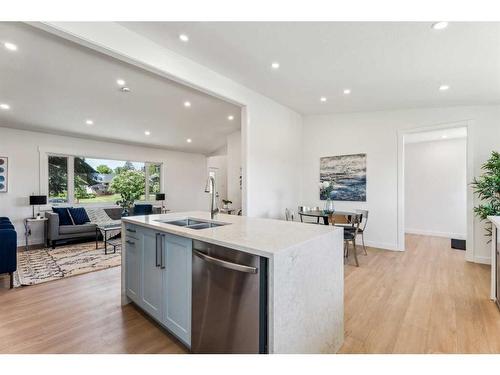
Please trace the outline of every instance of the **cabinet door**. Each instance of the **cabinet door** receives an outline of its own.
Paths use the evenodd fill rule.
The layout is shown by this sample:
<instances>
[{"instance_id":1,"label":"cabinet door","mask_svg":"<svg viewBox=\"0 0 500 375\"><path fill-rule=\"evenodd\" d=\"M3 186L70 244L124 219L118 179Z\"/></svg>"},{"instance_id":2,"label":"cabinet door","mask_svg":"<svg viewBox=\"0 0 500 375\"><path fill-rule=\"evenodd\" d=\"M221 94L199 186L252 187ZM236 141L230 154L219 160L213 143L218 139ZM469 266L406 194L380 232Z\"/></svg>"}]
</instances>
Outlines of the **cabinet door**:
<instances>
[{"instance_id":1,"label":"cabinet door","mask_svg":"<svg viewBox=\"0 0 500 375\"><path fill-rule=\"evenodd\" d=\"M162 289L163 285L162 280L163 271L160 267L159 253L161 248L161 235L149 230L144 230L142 233L143 242L141 279L141 301L140 306L154 318L157 320L161 320L162 316L162 303L163 299L162 294Z\"/></svg>"},{"instance_id":2,"label":"cabinet door","mask_svg":"<svg viewBox=\"0 0 500 375\"><path fill-rule=\"evenodd\" d=\"M163 317L163 324L181 340L189 346L191 345L191 278L192 250L192 240L186 238L168 234L164 234L164 245L164 264L165 268L164 283L166 294Z\"/></svg>"},{"instance_id":3,"label":"cabinet door","mask_svg":"<svg viewBox=\"0 0 500 375\"><path fill-rule=\"evenodd\" d=\"M141 241L135 238L126 237L125 241L126 255L125 263L126 261L126 293L128 297L136 303L140 305L140 292L141 270L142 245Z\"/></svg>"}]
</instances>

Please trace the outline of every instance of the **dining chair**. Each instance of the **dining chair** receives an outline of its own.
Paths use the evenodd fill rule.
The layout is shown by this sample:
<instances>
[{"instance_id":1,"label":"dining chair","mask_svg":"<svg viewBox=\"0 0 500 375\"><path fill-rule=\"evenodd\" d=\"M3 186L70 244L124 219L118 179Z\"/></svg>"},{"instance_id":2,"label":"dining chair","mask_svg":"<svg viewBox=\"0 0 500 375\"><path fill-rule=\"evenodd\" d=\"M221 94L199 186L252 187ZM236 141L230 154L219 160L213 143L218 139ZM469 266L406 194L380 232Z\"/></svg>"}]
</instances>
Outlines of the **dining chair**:
<instances>
[{"instance_id":1,"label":"dining chair","mask_svg":"<svg viewBox=\"0 0 500 375\"><path fill-rule=\"evenodd\" d=\"M287 208L285 210L285 217L286 221L294 221L294 211Z\"/></svg>"},{"instance_id":2,"label":"dining chair","mask_svg":"<svg viewBox=\"0 0 500 375\"><path fill-rule=\"evenodd\" d=\"M360 226L358 230L357 234L361 236L364 255L368 255L367 252L364 239L364 234L366 227L368 219L368 210L357 209L353 211L359 214L359 216ZM347 220L343 222L342 222L338 220L334 220L333 225L345 228L352 228L353 224Z\"/></svg>"},{"instance_id":3,"label":"dining chair","mask_svg":"<svg viewBox=\"0 0 500 375\"><path fill-rule=\"evenodd\" d=\"M298 212L302 212L319 211L319 207L302 206L298 206ZM300 217L301 222L312 224L317 223L315 224L319 224L320 220L320 217L317 217L316 221L314 222L306 220L304 220L304 218L301 214Z\"/></svg>"},{"instance_id":4,"label":"dining chair","mask_svg":"<svg viewBox=\"0 0 500 375\"><path fill-rule=\"evenodd\" d=\"M336 226L343 227L352 227L352 224L349 217L343 214L342 215L334 213L330 215L331 219L331 224Z\"/></svg>"},{"instance_id":5,"label":"dining chair","mask_svg":"<svg viewBox=\"0 0 500 375\"><path fill-rule=\"evenodd\" d=\"M349 242L353 243L352 244L353 250L353 254L355 262L356 267L359 267L359 262L357 256L356 238L360 227L361 218L361 214L357 215L350 215L350 226L342 226L344 230L344 256L347 260L349 256ZM335 221L334 214L329 215L329 221L331 225L335 225Z\"/></svg>"},{"instance_id":6,"label":"dining chair","mask_svg":"<svg viewBox=\"0 0 500 375\"><path fill-rule=\"evenodd\" d=\"M361 219L360 217L361 222L361 226L358 232L360 235L361 233L363 249L366 256L367 254L364 238L364 233L366 229L366 225L367 225L369 211L368 210L364 210L360 209L355 211L361 214Z\"/></svg>"}]
</instances>

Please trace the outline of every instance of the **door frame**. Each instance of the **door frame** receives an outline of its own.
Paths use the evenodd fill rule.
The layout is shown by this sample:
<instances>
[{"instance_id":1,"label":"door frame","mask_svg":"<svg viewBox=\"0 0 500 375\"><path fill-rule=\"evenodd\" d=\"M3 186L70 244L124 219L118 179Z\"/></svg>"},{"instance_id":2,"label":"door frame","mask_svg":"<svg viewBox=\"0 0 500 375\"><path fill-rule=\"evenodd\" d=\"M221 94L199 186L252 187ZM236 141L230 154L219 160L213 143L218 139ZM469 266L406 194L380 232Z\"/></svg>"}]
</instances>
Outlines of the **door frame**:
<instances>
[{"instance_id":1,"label":"door frame","mask_svg":"<svg viewBox=\"0 0 500 375\"><path fill-rule=\"evenodd\" d=\"M398 130L397 138L397 154L398 152L397 177L398 194L397 205L398 210L397 217L398 234L397 241L397 250L401 251L405 251L405 205L404 201L405 197L404 193L405 189L404 167L405 163L405 149L404 140L407 135L418 133L445 129L462 128L466 128L467 133L466 142L466 178L467 184L466 189L467 193L466 222L467 231L465 259L474 263L474 242L475 232L474 234L473 190L469 183L472 179L474 175L473 162L473 149L472 138L474 120L463 120L447 123L441 123L430 126Z\"/></svg>"}]
</instances>

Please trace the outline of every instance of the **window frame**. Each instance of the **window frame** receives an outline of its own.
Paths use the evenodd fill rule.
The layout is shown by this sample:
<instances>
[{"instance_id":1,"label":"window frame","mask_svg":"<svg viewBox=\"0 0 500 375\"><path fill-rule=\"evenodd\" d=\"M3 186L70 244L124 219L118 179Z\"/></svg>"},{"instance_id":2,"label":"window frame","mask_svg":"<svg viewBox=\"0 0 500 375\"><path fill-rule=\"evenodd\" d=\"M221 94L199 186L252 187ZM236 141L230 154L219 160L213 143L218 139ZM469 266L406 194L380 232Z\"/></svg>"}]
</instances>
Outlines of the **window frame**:
<instances>
[{"instance_id":1,"label":"window frame","mask_svg":"<svg viewBox=\"0 0 500 375\"><path fill-rule=\"evenodd\" d=\"M163 191L164 185L164 179L165 175L164 170L164 163L160 161L147 161L125 160L125 158L96 156L89 156L81 153L75 154L76 153L57 152L45 151L40 149L40 183L41 191L45 192L48 198L49 188L49 170L48 165L50 156L64 157L68 159L67 170L67 202L61 203L52 203L48 201L47 205L54 206L76 205L81 206L89 206L116 207L115 203L90 202L82 203L76 203L75 199L74 182L75 175L74 170L74 162L76 157L84 158L108 160L139 163L144 163L145 169L145 201L135 201L142 203L156 203L155 194L149 192L149 166L154 165L159 165L160 175L160 191Z\"/></svg>"}]
</instances>

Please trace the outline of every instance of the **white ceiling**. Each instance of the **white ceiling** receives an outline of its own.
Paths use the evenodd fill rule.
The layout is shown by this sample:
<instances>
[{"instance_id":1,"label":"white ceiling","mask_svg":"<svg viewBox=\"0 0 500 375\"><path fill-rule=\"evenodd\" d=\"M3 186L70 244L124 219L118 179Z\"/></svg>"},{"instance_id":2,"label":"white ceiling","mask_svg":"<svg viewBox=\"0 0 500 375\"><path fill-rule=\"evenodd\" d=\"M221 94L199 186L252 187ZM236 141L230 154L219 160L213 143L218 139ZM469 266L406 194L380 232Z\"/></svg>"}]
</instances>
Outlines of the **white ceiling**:
<instances>
[{"instance_id":1,"label":"white ceiling","mask_svg":"<svg viewBox=\"0 0 500 375\"><path fill-rule=\"evenodd\" d=\"M428 22L198 22L126 22L122 25L214 70L304 114L322 114L336 112L384 110L390 109L500 103L500 23L451 23L445 30L433 30ZM190 39L188 43L181 42L177 36L181 33L187 34ZM277 60L281 65L279 70L272 70L270 64ZM451 88L443 93L437 89L443 83ZM348 97L342 93L345 87L353 91ZM320 103L320 96L328 97L327 103Z\"/></svg>"},{"instance_id":2,"label":"white ceiling","mask_svg":"<svg viewBox=\"0 0 500 375\"><path fill-rule=\"evenodd\" d=\"M0 126L4 126L144 145L208 154L224 145L226 141L226 136L240 128L240 108L236 106L140 69L89 49L24 24L2 22L0 28L0 103L8 103L12 108L8 111L0 110ZM116 82L118 78L125 79L132 92L121 93ZM8 51L2 44L7 41L14 43L18 46L18 51ZM93 127L85 124L87 118L94 121ZM188 109L182 104L187 100L193 105ZM226 119L230 115L234 116L233 122ZM152 132L149 137L144 134L145 130ZM186 138L192 138L192 143L187 143Z\"/></svg>"},{"instance_id":3,"label":"white ceiling","mask_svg":"<svg viewBox=\"0 0 500 375\"><path fill-rule=\"evenodd\" d=\"M439 141L456 139L467 138L467 127L459 127L457 128L445 128L433 131L426 131L408 134L404 136L404 143L417 143L433 141Z\"/></svg>"}]
</instances>

